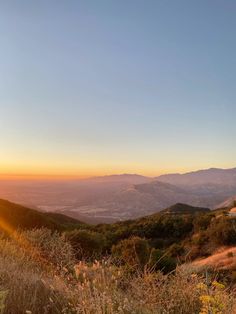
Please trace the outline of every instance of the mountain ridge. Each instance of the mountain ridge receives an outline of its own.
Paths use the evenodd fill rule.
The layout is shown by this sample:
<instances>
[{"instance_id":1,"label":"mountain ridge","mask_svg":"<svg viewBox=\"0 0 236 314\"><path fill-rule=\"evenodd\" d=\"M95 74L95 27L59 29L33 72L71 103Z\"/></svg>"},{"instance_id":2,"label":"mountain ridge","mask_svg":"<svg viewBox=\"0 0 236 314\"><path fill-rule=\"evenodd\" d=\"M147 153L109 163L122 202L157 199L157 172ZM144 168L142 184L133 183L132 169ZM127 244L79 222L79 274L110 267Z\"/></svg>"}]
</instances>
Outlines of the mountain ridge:
<instances>
[{"instance_id":1,"label":"mountain ridge","mask_svg":"<svg viewBox=\"0 0 236 314\"><path fill-rule=\"evenodd\" d=\"M189 184L193 185L202 184L212 183L219 184L234 184L236 187L236 167L234 168L230 168L226 169L220 168L215 168L203 169L195 171L185 173L181 174L177 173L170 174L166 174L156 177L157 180L164 182L168 182L174 184L180 184L184 185Z\"/></svg>"},{"instance_id":2,"label":"mountain ridge","mask_svg":"<svg viewBox=\"0 0 236 314\"><path fill-rule=\"evenodd\" d=\"M0 181L0 197L31 208L39 209L44 212L55 212L70 216L86 222L111 222L118 221L140 217L166 208L176 203L186 203L194 206L205 207L213 209L220 207L226 201L236 195L236 168L225 169L219 168L210 168L196 171L188 172L184 174L166 174L155 178L147 177L136 174L125 174L97 177L79 181L47 182L8 182Z\"/></svg>"},{"instance_id":3,"label":"mountain ridge","mask_svg":"<svg viewBox=\"0 0 236 314\"><path fill-rule=\"evenodd\" d=\"M8 201L9 200L0 199L0 226L3 230L5 227L7 231L15 230L19 228L26 229L40 228L45 227L54 230L61 230L65 227L69 227L78 224L76 225L82 224L82 222L67 216L61 214L51 213L44 213L39 211L35 209L30 208Z\"/></svg>"}]
</instances>

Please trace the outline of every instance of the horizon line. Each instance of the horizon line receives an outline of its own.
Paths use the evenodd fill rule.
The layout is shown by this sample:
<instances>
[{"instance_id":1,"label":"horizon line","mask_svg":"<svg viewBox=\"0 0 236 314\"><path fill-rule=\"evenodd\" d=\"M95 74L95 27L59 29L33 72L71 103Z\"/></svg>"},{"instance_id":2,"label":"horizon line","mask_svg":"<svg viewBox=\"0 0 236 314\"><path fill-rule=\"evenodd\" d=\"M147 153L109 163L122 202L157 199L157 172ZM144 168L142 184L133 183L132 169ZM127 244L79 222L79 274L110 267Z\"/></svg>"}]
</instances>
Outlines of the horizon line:
<instances>
[{"instance_id":1,"label":"horizon line","mask_svg":"<svg viewBox=\"0 0 236 314\"><path fill-rule=\"evenodd\" d=\"M196 172L201 171L214 170L212 169L219 170L231 170L236 169L236 167L225 168L217 167L208 167L210 168L205 168L186 171L169 172L165 172L154 175L147 175L139 173L127 172L123 172L107 174L95 175L81 175L77 174L73 175L69 174L34 174L20 173L16 174L12 173L0 173L0 180L55 180L80 180L95 179L104 177L128 175L133 176L131 175L141 176L149 178L153 178L165 175L187 174Z\"/></svg>"}]
</instances>

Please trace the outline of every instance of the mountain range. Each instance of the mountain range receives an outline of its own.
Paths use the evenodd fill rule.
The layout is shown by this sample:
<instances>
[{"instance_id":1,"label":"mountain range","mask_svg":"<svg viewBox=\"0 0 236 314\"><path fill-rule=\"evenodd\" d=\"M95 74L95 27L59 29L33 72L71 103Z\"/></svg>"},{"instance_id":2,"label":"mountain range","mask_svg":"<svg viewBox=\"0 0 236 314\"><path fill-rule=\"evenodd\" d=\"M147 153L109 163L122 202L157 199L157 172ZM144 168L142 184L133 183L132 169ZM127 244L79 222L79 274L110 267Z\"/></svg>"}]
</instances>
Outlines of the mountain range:
<instances>
[{"instance_id":1,"label":"mountain range","mask_svg":"<svg viewBox=\"0 0 236 314\"><path fill-rule=\"evenodd\" d=\"M122 220L136 218L157 212L176 203L186 203L194 206L207 207L214 209L220 207L224 207L224 204L230 203L229 199L236 194L236 168L230 169L222 169L212 168L210 169L197 171L184 174L172 174L164 175L154 178L143 177L138 175L126 175L101 177L96 179L101 183L108 182L112 185L116 182L123 183L120 188L106 195L95 202L85 206L81 206L79 210L67 209L62 212L73 217L81 218L80 214L102 222L112 222L118 220Z\"/></svg>"},{"instance_id":2,"label":"mountain range","mask_svg":"<svg viewBox=\"0 0 236 314\"><path fill-rule=\"evenodd\" d=\"M183 174L170 174L162 175L156 178L158 181L165 182L177 185L189 186L190 185L204 185L209 184L229 186L235 186L236 184L236 168L228 169L210 168L210 169L191 172Z\"/></svg>"},{"instance_id":3,"label":"mountain range","mask_svg":"<svg viewBox=\"0 0 236 314\"><path fill-rule=\"evenodd\" d=\"M222 169L212 168L205 170L201 170L184 174L168 174L152 178L134 174L113 175L109 176L97 177L81 180L59 181L19 181L0 181L0 197L6 199L43 211L64 214L79 220L89 222L112 222L140 217L154 213L171 206L176 203L185 203L195 206L204 207L213 209L221 207L226 207L233 202L236 192L236 168L230 169Z\"/></svg>"}]
</instances>

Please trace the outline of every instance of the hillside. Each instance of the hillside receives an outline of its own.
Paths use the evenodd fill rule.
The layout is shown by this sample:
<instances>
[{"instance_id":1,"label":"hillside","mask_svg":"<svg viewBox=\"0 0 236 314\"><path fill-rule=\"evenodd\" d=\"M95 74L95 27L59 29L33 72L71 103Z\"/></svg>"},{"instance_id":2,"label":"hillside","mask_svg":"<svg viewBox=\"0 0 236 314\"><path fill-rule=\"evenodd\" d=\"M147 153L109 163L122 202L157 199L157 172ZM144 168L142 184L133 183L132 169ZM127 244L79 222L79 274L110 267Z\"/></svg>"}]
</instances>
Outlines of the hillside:
<instances>
[{"instance_id":1,"label":"hillside","mask_svg":"<svg viewBox=\"0 0 236 314\"><path fill-rule=\"evenodd\" d=\"M214 251L211 256L205 258L199 259L198 259L191 265L204 268L209 267L214 268L220 270L235 270L236 266L236 248L235 246L233 247L221 247Z\"/></svg>"},{"instance_id":2,"label":"hillside","mask_svg":"<svg viewBox=\"0 0 236 314\"><path fill-rule=\"evenodd\" d=\"M234 196L230 197L229 199L227 199L223 202L218 205L219 208L230 208L235 206L236 204L236 196Z\"/></svg>"},{"instance_id":3,"label":"hillside","mask_svg":"<svg viewBox=\"0 0 236 314\"><path fill-rule=\"evenodd\" d=\"M149 183L144 184L134 185L129 188L122 191L114 195L114 196L110 202L112 204L115 206L125 210L126 208L130 211L135 211L139 216L147 214L148 211L153 212L164 208L173 204L177 202L187 202L194 199L194 195L187 194L185 190L168 183L163 183L158 181L154 181Z\"/></svg>"},{"instance_id":4,"label":"hillside","mask_svg":"<svg viewBox=\"0 0 236 314\"><path fill-rule=\"evenodd\" d=\"M232 286L233 282L231 271L235 266L235 251L236 239L234 225L236 220L226 215L228 211L210 211L206 208L195 207L185 204L178 203L160 212L144 217L133 220L128 220L112 224L89 225L85 224L78 224L76 220L59 214L51 213L43 213L0 199L0 226L7 231L18 228L18 232L11 237L6 238L0 237L0 273L2 280L2 288L5 294L4 305L7 309L6 314L29 312L40 314L46 303L49 313L63 313L65 308L69 309L68 313L81 313L90 309L89 313L108 313L100 309L100 304L105 304L116 309L123 302L124 312L116 311L110 312L124 314L133 312L137 309L144 309L139 313L159 313L160 308L166 313L170 313L170 298L172 302L171 313L179 313L179 303L180 299L186 309L185 314L194 313L199 313L201 306L199 302L199 285L204 285L205 281L203 269L206 265L214 283L216 276L222 276L227 289ZM231 309L232 307L231 295L219 294L213 285L208 287L209 294ZM145 303L139 302L140 296L145 297ZM224 251L218 254L217 250L223 247ZM127 296L132 300L131 304L127 303ZM45 227L50 228L27 230L35 228ZM233 313L227 310L224 314Z\"/></svg>"},{"instance_id":5,"label":"hillside","mask_svg":"<svg viewBox=\"0 0 236 314\"><path fill-rule=\"evenodd\" d=\"M207 254L212 254L218 247L236 244L235 227L236 217L228 216L226 211L211 211L207 208L201 207L195 207L187 204L177 203L157 213L132 220L128 220L111 224L106 224L92 225L84 224L75 219L56 213L44 213L4 200L0 200L0 214L1 228L7 231L8 225L12 229L29 229L45 227L53 230L66 231L77 249L79 243L73 241L80 241L76 234L82 230L89 233L83 235L83 241L80 245L85 245L85 250L89 249L86 242L100 252L111 252L113 246L123 240L134 236L146 239L149 246L156 249L161 249L166 254L172 258L176 258L178 254L179 261L185 258L186 255L192 259L203 257ZM179 246L177 253L172 247L174 244ZM165 185L166 188L170 186Z\"/></svg>"},{"instance_id":6,"label":"hillside","mask_svg":"<svg viewBox=\"0 0 236 314\"><path fill-rule=\"evenodd\" d=\"M52 213L43 213L38 211L34 209L29 208L4 200L0 199L0 219L1 225L3 228L5 223L14 229L20 228L21 229L29 229L45 227L54 230L61 230L64 228L81 224L78 220L68 217L64 215Z\"/></svg>"},{"instance_id":7,"label":"hillside","mask_svg":"<svg viewBox=\"0 0 236 314\"><path fill-rule=\"evenodd\" d=\"M160 212L172 214L190 214L201 213L205 213L210 212L210 210L209 208L197 207L191 206L186 204L178 203Z\"/></svg>"},{"instance_id":8,"label":"hillside","mask_svg":"<svg viewBox=\"0 0 236 314\"><path fill-rule=\"evenodd\" d=\"M226 211L219 210L211 211L207 208L195 207L185 204L178 203L166 209L154 214L133 220L124 221L112 224L92 226L88 226L88 229L100 233L109 240L109 245L106 249L110 248L121 240L127 239L134 236L146 239L149 245L155 249L161 250L163 254L172 258L177 258L179 262L184 262L186 259L191 260L202 257L208 256L214 253L217 248L224 246L231 246L236 245L236 217L228 216Z\"/></svg>"}]
</instances>

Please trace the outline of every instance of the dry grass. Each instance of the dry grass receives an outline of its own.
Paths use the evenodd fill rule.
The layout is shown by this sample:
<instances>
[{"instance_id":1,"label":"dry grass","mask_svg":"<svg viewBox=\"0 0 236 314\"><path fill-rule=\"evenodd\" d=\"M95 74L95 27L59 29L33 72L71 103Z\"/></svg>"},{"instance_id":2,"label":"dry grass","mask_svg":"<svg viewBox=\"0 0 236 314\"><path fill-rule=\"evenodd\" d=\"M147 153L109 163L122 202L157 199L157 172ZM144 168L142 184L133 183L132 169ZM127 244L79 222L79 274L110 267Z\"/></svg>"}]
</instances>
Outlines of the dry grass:
<instances>
[{"instance_id":1,"label":"dry grass","mask_svg":"<svg viewBox=\"0 0 236 314\"><path fill-rule=\"evenodd\" d=\"M233 313L234 299L226 288L220 289L213 285L204 286L204 278L177 269L176 274L164 275L159 272L149 272L130 274L121 267L117 267L109 261L94 262L89 264L82 262L73 267L74 263L73 253L68 243L58 234L51 234L49 230L42 229L29 232L21 233L12 240L0 239L0 314L1 312L1 305L5 305L1 313L10 314L26 313L41 314L47 313L90 314L183 314L200 313L204 307L209 307L209 313L228 314ZM18 244L23 241L17 241L17 237L26 239L30 245L23 247Z\"/></svg>"},{"instance_id":2,"label":"dry grass","mask_svg":"<svg viewBox=\"0 0 236 314\"><path fill-rule=\"evenodd\" d=\"M235 270L236 268L236 247L229 247L231 248L222 247L222 248L217 250L215 253L210 256L209 257L198 260L192 264L198 267L209 266L216 269L228 269Z\"/></svg>"}]
</instances>

